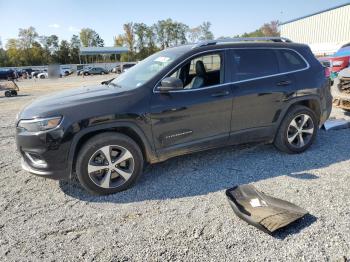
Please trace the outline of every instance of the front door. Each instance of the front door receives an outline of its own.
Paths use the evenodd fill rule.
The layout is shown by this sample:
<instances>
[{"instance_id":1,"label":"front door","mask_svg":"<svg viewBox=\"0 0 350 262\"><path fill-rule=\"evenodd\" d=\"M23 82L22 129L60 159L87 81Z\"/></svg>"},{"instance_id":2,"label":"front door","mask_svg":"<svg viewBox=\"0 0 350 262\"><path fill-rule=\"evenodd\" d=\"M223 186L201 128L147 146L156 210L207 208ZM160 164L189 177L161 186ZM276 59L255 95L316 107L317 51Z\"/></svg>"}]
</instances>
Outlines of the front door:
<instances>
[{"instance_id":1,"label":"front door","mask_svg":"<svg viewBox=\"0 0 350 262\"><path fill-rule=\"evenodd\" d=\"M185 89L171 91L164 93L158 92L156 88L151 101L151 115L153 132L156 150L159 154L172 155L182 154L191 151L195 151L202 148L208 148L221 143L226 143L229 136L232 106L232 93L230 87L225 84L226 80L224 72L225 66L225 52L215 52L200 55L187 60L181 65L170 72L167 76L176 77L182 80Z\"/></svg>"}]
</instances>

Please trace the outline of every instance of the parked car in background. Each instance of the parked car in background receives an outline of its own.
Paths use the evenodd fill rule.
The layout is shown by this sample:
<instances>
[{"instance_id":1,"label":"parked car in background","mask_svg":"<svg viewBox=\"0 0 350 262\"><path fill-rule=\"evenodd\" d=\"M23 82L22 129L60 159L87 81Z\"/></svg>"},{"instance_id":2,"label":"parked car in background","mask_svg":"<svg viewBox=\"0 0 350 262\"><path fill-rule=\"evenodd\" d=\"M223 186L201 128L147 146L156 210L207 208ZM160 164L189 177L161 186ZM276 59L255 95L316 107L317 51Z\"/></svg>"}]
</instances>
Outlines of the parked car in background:
<instances>
[{"instance_id":1,"label":"parked car in background","mask_svg":"<svg viewBox=\"0 0 350 262\"><path fill-rule=\"evenodd\" d=\"M349 45L345 45L340 48L334 55L328 58L328 59L330 62L330 66L332 77L333 78L342 70L348 67L349 67L350 63L349 64L350 58L350 47Z\"/></svg>"},{"instance_id":2,"label":"parked car in background","mask_svg":"<svg viewBox=\"0 0 350 262\"><path fill-rule=\"evenodd\" d=\"M122 67L122 72L124 72L132 67L136 65L136 63L130 63L126 64L123 64Z\"/></svg>"},{"instance_id":3,"label":"parked car in background","mask_svg":"<svg viewBox=\"0 0 350 262\"><path fill-rule=\"evenodd\" d=\"M18 76L14 70L10 69L0 69L0 80L9 80L16 79Z\"/></svg>"},{"instance_id":4,"label":"parked car in background","mask_svg":"<svg viewBox=\"0 0 350 262\"><path fill-rule=\"evenodd\" d=\"M93 68L84 69L83 72L84 75L99 75L108 74L109 72L105 69L101 67L91 67Z\"/></svg>"},{"instance_id":5,"label":"parked car in background","mask_svg":"<svg viewBox=\"0 0 350 262\"><path fill-rule=\"evenodd\" d=\"M63 76L67 76L73 73L73 70L69 67L62 67L61 65L61 75Z\"/></svg>"},{"instance_id":6,"label":"parked car in background","mask_svg":"<svg viewBox=\"0 0 350 262\"><path fill-rule=\"evenodd\" d=\"M120 64L113 68L112 71L114 73L120 74L121 73L136 65L136 63L126 63L124 64Z\"/></svg>"},{"instance_id":7,"label":"parked car in background","mask_svg":"<svg viewBox=\"0 0 350 262\"><path fill-rule=\"evenodd\" d=\"M76 74L77 72L77 75L82 75L84 71L89 70L93 67L92 66L88 66L77 70Z\"/></svg>"},{"instance_id":8,"label":"parked car in background","mask_svg":"<svg viewBox=\"0 0 350 262\"><path fill-rule=\"evenodd\" d=\"M37 78L38 74L43 73L41 72L45 72L45 70L33 70L31 73L31 77L33 78Z\"/></svg>"},{"instance_id":9,"label":"parked car in background","mask_svg":"<svg viewBox=\"0 0 350 262\"><path fill-rule=\"evenodd\" d=\"M90 192L97 194L109 194L128 189L135 183L142 173L144 165L164 161L172 157L217 147L252 142L263 142L272 143L281 151L292 154L304 152L312 145L319 129L330 115L332 102L328 81L323 67L314 56L307 45L293 43L283 38L255 38L251 39L229 39L208 41L166 49L154 54L113 80L101 85L70 90L41 98L24 108L18 115L16 122L16 138L18 150L22 157L22 169L46 178L65 179L70 178L72 173L76 173L81 185Z\"/></svg>"},{"instance_id":10,"label":"parked car in background","mask_svg":"<svg viewBox=\"0 0 350 262\"><path fill-rule=\"evenodd\" d=\"M39 73L37 76L37 78L42 79L48 78L48 72L41 72L43 73Z\"/></svg>"}]
</instances>

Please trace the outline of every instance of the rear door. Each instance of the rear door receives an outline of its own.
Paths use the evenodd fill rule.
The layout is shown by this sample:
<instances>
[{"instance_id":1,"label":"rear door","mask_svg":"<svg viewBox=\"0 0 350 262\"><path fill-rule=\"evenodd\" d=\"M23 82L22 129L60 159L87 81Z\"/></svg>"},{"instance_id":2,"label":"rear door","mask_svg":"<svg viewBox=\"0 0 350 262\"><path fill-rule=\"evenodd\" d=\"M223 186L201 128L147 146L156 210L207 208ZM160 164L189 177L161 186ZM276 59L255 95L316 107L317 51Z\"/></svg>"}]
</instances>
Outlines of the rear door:
<instances>
[{"instance_id":1,"label":"rear door","mask_svg":"<svg viewBox=\"0 0 350 262\"><path fill-rule=\"evenodd\" d=\"M276 49L260 48L248 48L246 49L232 49L230 53L232 85L231 86L233 94L233 107L231 127L232 139L237 138L233 135L237 132L252 132L253 137L248 137L248 140L258 140L272 134L271 129L278 118L282 108L283 102L294 89L295 80L292 74L281 71L280 53Z\"/></svg>"}]
</instances>

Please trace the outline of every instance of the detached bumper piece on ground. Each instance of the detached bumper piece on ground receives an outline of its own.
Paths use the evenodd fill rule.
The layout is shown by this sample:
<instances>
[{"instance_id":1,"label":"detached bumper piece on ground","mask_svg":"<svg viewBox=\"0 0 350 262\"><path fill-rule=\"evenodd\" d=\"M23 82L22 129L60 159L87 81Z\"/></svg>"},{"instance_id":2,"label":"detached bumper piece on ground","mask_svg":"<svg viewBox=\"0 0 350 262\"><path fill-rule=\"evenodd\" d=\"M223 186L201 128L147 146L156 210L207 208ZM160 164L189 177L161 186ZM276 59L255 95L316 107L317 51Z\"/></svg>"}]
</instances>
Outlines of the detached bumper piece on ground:
<instances>
[{"instance_id":1,"label":"detached bumper piece on ground","mask_svg":"<svg viewBox=\"0 0 350 262\"><path fill-rule=\"evenodd\" d=\"M330 119L326 121L323 126L326 131L333 130L338 130L343 129L350 128L350 121L348 121L344 119Z\"/></svg>"},{"instance_id":2,"label":"detached bumper piece on ground","mask_svg":"<svg viewBox=\"0 0 350 262\"><path fill-rule=\"evenodd\" d=\"M289 202L268 196L256 190L254 186L250 185L242 185L240 186L236 186L226 191L226 193L228 200L236 215L248 223L267 233L271 234L277 230L288 225L293 222L301 218L309 212Z\"/></svg>"}]
</instances>

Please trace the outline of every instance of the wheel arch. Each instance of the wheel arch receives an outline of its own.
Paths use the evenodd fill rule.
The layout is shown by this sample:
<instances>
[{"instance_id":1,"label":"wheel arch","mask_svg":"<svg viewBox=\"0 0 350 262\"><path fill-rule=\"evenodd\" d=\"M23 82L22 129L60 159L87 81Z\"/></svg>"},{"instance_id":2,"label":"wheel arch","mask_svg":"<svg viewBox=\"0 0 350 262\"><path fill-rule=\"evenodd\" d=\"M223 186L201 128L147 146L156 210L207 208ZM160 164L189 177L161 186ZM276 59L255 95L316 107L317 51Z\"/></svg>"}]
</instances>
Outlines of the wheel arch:
<instances>
[{"instance_id":1,"label":"wheel arch","mask_svg":"<svg viewBox=\"0 0 350 262\"><path fill-rule=\"evenodd\" d=\"M279 119L276 121L275 130L272 141L274 141L281 125L288 112L293 106L300 105L306 106L314 111L317 117L317 120L320 121L321 115L321 102L319 96L310 95L308 96L298 97L293 99L289 101L288 105L282 110L281 111L278 117L275 118Z\"/></svg>"},{"instance_id":2,"label":"wheel arch","mask_svg":"<svg viewBox=\"0 0 350 262\"><path fill-rule=\"evenodd\" d=\"M76 134L70 147L68 158L69 168L71 174L75 170L75 166L78 153L82 147L88 140L97 135L102 133L109 132L114 132L123 134L129 137L135 141L140 147L142 153L146 162L151 163L157 162L157 158L151 145L146 136L143 132L136 124L128 123L119 123L112 125L104 125L88 128Z\"/></svg>"},{"instance_id":3,"label":"wheel arch","mask_svg":"<svg viewBox=\"0 0 350 262\"><path fill-rule=\"evenodd\" d=\"M298 105L306 106L307 107L314 111L317 117L318 122L319 121L321 117L321 102L319 97L317 96L309 95L311 96L305 96L291 100L281 116L278 125L279 127L280 125L287 113L293 106Z\"/></svg>"}]
</instances>

